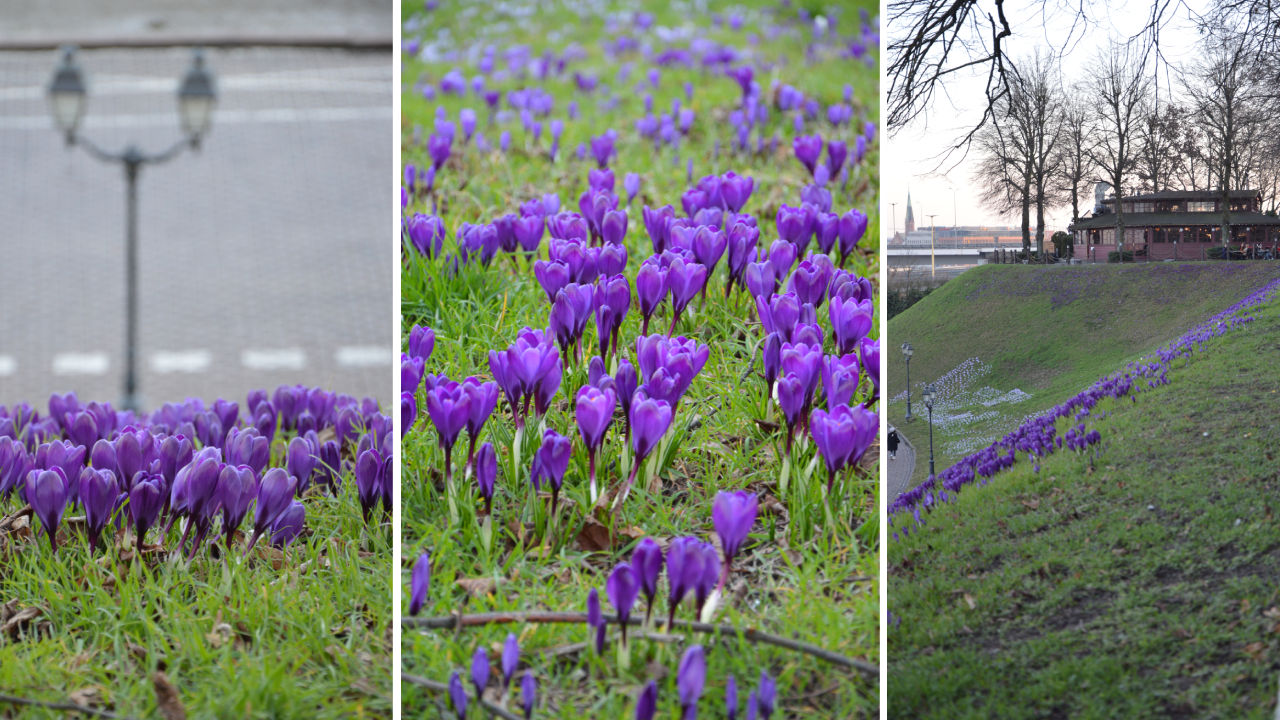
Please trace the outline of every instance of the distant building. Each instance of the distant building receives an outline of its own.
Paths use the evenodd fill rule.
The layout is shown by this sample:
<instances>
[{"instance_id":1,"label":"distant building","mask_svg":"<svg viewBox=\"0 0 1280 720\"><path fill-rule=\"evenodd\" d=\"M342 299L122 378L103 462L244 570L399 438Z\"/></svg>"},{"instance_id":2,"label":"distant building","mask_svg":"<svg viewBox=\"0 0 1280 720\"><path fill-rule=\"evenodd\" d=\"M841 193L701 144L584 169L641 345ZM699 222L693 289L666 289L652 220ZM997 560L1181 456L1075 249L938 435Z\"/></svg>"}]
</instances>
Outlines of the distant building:
<instances>
[{"instance_id":1,"label":"distant building","mask_svg":"<svg viewBox=\"0 0 1280 720\"><path fill-rule=\"evenodd\" d=\"M1125 228L1125 251L1133 251L1135 258L1162 259L1202 259L1208 248L1222 245L1222 191L1166 191L1121 197ZM1280 218L1261 214L1262 193L1257 190L1230 190L1230 241L1234 250L1257 250L1268 248L1274 253L1280 240ZM1073 234L1077 255L1083 249L1088 259L1105 261L1108 253L1116 251L1116 196L1102 197L1105 189L1100 183L1097 203L1092 214L1068 227Z\"/></svg>"},{"instance_id":2,"label":"distant building","mask_svg":"<svg viewBox=\"0 0 1280 720\"><path fill-rule=\"evenodd\" d=\"M908 247L928 246L932 244L941 245L970 245L977 246L1016 245L1021 246L1022 240L1021 228L993 226L969 226L947 227L939 226L935 228L924 228L907 233L904 238L899 234L895 240L902 238L901 244Z\"/></svg>"},{"instance_id":3,"label":"distant building","mask_svg":"<svg viewBox=\"0 0 1280 720\"><path fill-rule=\"evenodd\" d=\"M911 201L910 193L909 191L908 196L906 212L905 229L905 233L908 235L915 230L915 223Z\"/></svg>"}]
</instances>

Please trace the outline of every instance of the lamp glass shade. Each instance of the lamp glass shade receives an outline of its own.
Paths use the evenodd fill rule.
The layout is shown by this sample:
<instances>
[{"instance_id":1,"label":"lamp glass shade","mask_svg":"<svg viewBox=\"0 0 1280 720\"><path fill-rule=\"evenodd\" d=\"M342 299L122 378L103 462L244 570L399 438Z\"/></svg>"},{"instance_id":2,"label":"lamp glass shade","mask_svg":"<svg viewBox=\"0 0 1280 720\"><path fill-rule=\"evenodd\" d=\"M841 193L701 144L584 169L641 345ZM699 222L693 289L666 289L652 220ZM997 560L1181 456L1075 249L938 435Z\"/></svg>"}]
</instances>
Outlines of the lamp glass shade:
<instances>
[{"instance_id":1,"label":"lamp glass shade","mask_svg":"<svg viewBox=\"0 0 1280 720\"><path fill-rule=\"evenodd\" d=\"M178 94L180 122L184 133L196 139L207 133L211 125L213 108L216 101L216 92L213 74L205 68L203 52L197 48L193 53L193 61L181 83Z\"/></svg>"},{"instance_id":2,"label":"lamp glass shade","mask_svg":"<svg viewBox=\"0 0 1280 720\"><path fill-rule=\"evenodd\" d=\"M58 128L64 132L73 133L84 114L86 90L82 74L75 60L75 47L68 46L62 49L62 60L56 69L48 90L51 113Z\"/></svg>"},{"instance_id":3,"label":"lamp glass shade","mask_svg":"<svg viewBox=\"0 0 1280 720\"><path fill-rule=\"evenodd\" d=\"M931 403L933 399L933 390L931 386L926 386L922 394L923 401L927 404Z\"/></svg>"}]
</instances>

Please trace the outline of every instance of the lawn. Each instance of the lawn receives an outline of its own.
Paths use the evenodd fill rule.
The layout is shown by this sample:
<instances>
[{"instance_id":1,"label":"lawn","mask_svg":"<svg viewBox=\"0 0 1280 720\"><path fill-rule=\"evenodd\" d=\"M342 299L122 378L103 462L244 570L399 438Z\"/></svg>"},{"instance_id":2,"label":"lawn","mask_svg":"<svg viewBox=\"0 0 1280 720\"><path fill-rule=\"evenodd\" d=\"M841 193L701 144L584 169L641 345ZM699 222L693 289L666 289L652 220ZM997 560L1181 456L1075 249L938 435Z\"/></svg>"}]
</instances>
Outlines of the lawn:
<instances>
[{"instance_id":1,"label":"lawn","mask_svg":"<svg viewBox=\"0 0 1280 720\"><path fill-rule=\"evenodd\" d=\"M469 439L462 437L453 451L455 495L448 496L442 452L421 385L414 396L418 420L402 442L403 549L401 608L409 608L410 566L424 550L431 554L431 586L419 618L510 612L583 612L595 587L607 616L606 577L646 537L666 548L674 537L695 536L724 553L711 518L718 491L755 492L760 511L715 610L714 621L738 629L730 634L691 633L687 628L631 630L630 658L620 657L618 627L610 623L605 653L597 656L586 624L517 622L447 629L405 624L401 668L410 676L441 684L458 672L475 707L470 668L476 648L485 648L493 668L484 699L520 711L519 678L506 694L496 665L509 632L521 644L520 676L531 671L539 686L534 717L630 717L643 686L653 680L664 716L679 707L677 664L695 642L706 650L707 672L700 717L723 718L729 677L736 681L739 717L763 670L778 683L778 717L872 717L879 704L878 476L875 446L825 494L827 474L811 440L797 440L786 492L780 487L784 449L780 410L767 400L759 348L763 334L751 296L741 288L727 294L724 261L708 275L706 297L692 300L673 332L705 347L708 359L677 406L672 427L618 511L591 508L588 459L575 422L574 397L589 380L586 366L598 350L595 323L588 323L583 358L564 363L562 384L540 425L532 418L518 441L511 406L500 397L478 440L495 446L498 471L491 512L487 517L472 473L462 469ZM405 215L436 212L449 232L441 253L428 258L406 239L401 280L404 350L412 325L431 327L437 340L423 371L428 375L493 380L488 352L506 350L524 327L547 328L550 305L532 265L548 256L545 238L534 258L499 251L490 264L459 262L455 234L462 223L487 223L551 192L564 210L575 210L596 162L576 149L611 129L616 131L615 188L628 219L626 278L633 287L642 261L653 253L641 208L672 204L683 217L681 195L702 176L730 171L754 178L754 190L741 212L756 216L763 249L779 236L774 221L782 204L796 206L811 176L792 151L795 112L777 109L776 94L798 92L826 107L849 99L853 120L835 127L823 117L803 121L804 132L854 144L878 118L875 6L870 3L799 7L644 3L652 23L635 16L636 5L507 4L503 10L446 2L430 12L406 5L403 104L402 157L417 169L432 166L428 146L438 115L456 123L463 108L473 109L485 140L454 141L450 157L432 179L415 176ZM736 67L752 63L768 109L750 134L748 151L735 149L733 119L744 93L720 66L654 65L666 49L693 49L700 56L726 44L734 48ZM873 128L865 156L827 184L834 214L856 209L867 215L866 239L878 238L878 145ZM572 454L553 518L545 480L540 494L530 486L530 463L546 428L572 438ZM619 408L594 462L603 491L617 491L632 461ZM654 115L670 114L676 100L695 117L676 145L639 137L635 121L645 116L645 95L651 95ZM507 104L510 90L538 87L554 100L537 141ZM449 714L450 696L407 681L401 685L405 716ZM440 91L452 69L503 93L493 128L482 96ZM744 637L748 628L809 643L839 656L836 662ZM618 335L619 358L635 363L642 313L633 303ZM875 283L880 260L873 246L850 254L844 268ZM846 43L869 39L865 55L812 30L819 12L833 18ZM543 79L511 72L508 58L538 59L546 54L553 70ZM671 305L664 302L651 322L650 335L667 332L672 323ZM554 163L549 154L551 119L565 123ZM623 187L626 173L639 175L639 191L629 204ZM654 616L665 621L667 584L662 582ZM488 45L495 46L495 69L479 70ZM857 396L869 400L873 382L863 373ZM589 92L579 87L575 72L599 83ZM829 337L827 306L817 313ZM676 619L691 620L695 612L684 606ZM510 132L509 149L500 149L501 133ZM562 75L553 69L561 57L568 59Z\"/></svg>"},{"instance_id":2,"label":"lawn","mask_svg":"<svg viewBox=\"0 0 1280 720\"><path fill-rule=\"evenodd\" d=\"M314 486L299 499L305 510L305 529L286 549L275 548L267 537L245 555L256 512L250 510L227 552L221 536L188 559L175 551L184 530L181 522L162 536L164 519L150 530L139 553L132 521L108 525L97 553L91 554L85 536L85 510L70 507L60 524L58 552L53 554L42 521L13 494L0 503L0 693L48 702L85 705L127 717L172 717L177 704L191 717L286 718L391 717L391 527L375 513L372 526L363 522L352 465L355 439L343 452L341 487L335 496ZM285 467L285 448L297 431L281 429L274 433L266 468ZM66 717L66 713L0 702L4 717ZM319 439L332 440L335 430L321 422ZM214 521L211 538L220 532L220 521ZM165 679L157 691L157 672ZM194 405L175 410L190 414Z\"/></svg>"},{"instance_id":3,"label":"lawn","mask_svg":"<svg viewBox=\"0 0 1280 720\"><path fill-rule=\"evenodd\" d=\"M1103 400L1079 418L1100 440L1082 451L1060 450L1032 464L1022 452L1013 467L921 513L921 526L906 515L895 516L894 528L911 532L889 543L890 643L890 712L893 717L984 718L1071 718L1271 717L1275 712L1277 652L1280 647L1280 528L1269 496L1280 489L1280 382L1273 365L1280 347L1280 304L1272 293L1267 303L1247 311L1255 319L1202 344L1202 350L1171 361L1167 384L1138 382L1137 392ZM1078 424L1065 417L1057 422L1057 433Z\"/></svg>"},{"instance_id":4,"label":"lawn","mask_svg":"<svg viewBox=\"0 0 1280 720\"><path fill-rule=\"evenodd\" d=\"M1201 262L1052 267L989 265L964 272L888 323L888 335L893 338L886 392L889 423L904 429L919 452L913 480L916 485L928 476L928 431L921 393L926 383L936 383L934 443L939 471L1083 389L1097 379L1184 332L1280 274L1280 265L1266 262ZM912 410L917 420L905 425L906 373L899 345L910 341L915 351L911 362Z\"/></svg>"}]
</instances>

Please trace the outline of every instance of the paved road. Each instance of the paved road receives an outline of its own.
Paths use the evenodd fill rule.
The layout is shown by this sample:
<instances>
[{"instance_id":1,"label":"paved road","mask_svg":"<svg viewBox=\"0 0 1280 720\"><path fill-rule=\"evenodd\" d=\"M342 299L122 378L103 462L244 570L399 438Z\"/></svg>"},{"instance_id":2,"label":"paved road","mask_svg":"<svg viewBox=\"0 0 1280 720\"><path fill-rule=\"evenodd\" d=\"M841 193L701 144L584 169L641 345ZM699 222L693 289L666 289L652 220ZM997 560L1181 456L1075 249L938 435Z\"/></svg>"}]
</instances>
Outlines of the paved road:
<instances>
[{"instance_id":1,"label":"paved road","mask_svg":"<svg viewBox=\"0 0 1280 720\"><path fill-rule=\"evenodd\" d=\"M140 363L142 393L147 407L189 396L243 398L249 389L287 383L320 385L359 396L372 394L389 407L397 329L392 284L396 243L391 59L388 53L312 49L244 48L210 51L207 59L217 74L220 96L211 133L201 151L143 171L139 185ZM0 52L0 372L0 404L26 399L43 407L52 392L74 389L84 398L117 400L121 394L124 350L124 171L65 145L49 119L44 91L56 59L52 52ZM154 152L179 137L174 94L178 77L190 61L188 49L84 50L80 59L90 86L84 132L104 148L119 149L132 140Z\"/></svg>"},{"instance_id":2,"label":"paved road","mask_svg":"<svg viewBox=\"0 0 1280 720\"><path fill-rule=\"evenodd\" d=\"M910 445L902 429L898 428L900 442L895 458L888 461L888 498L891 503L898 495L911 489L911 479L915 465L915 452L914 447Z\"/></svg>"}]
</instances>

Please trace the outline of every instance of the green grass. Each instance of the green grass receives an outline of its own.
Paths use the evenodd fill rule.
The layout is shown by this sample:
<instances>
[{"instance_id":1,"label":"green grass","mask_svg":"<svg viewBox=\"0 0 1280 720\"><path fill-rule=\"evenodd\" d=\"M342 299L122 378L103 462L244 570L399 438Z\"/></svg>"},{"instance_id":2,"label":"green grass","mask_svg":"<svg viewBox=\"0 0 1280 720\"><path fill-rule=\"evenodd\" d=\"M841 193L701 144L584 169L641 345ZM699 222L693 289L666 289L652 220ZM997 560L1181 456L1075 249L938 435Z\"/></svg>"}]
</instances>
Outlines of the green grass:
<instances>
[{"instance_id":1,"label":"green grass","mask_svg":"<svg viewBox=\"0 0 1280 720\"><path fill-rule=\"evenodd\" d=\"M362 520L353 477L346 476L340 497L306 496L308 534L296 541L284 556L260 543L250 558L242 559L244 540L230 559L216 559L204 550L190 563L166 557L150 563L123 560L119 548L90 557L84 537L69 534L54 557L45 537L0 536L0 600L44 609L37 626L13 639L0 637L0 687L6 693L53 702L65 702L75 693L96 687L95 705L129 717L153 717L158 709L150 675L162 669L178 690L189 717L286 718L391 717L389 626L392 622L388 568L392 559L389 526L367 528ZM17 711L20 717L64 718L64 713L30 709ZM175 547L182 531L175 527L164 540L167 547ZM274 466L284 450L277 437ZM152 530L147 541L157 542L160 530Z\"/></svg>"},{"instance_id":2,"label":"green grass","mask_svg":"<svg viewBox=\"0 0 1280 720\"><path fill-rule=\"evenodd\" d=\"M1275 706L1280 594L1280 532L1272 497L1280 487L1279 379L1273 365L1280 348L1280 302L1272 300L1249 326L1218 339L1168 374L1172 383L1135 397L1100 402L1088 423L1104 437L1096 460L1062 451L1046 459L1037 475L1026 462L996 476L987 487L968 486L955 501L926 514L924 526L889 547L889 605L902 624L890 630L890 714L895 717L982 718L1070 718L1271 717Z\"/></svg>"},{"instance_id":3,"label":"green grass","mask_svg":"<svg viewBox=\"0 0 1280 720\"><path fill-rule=\"evenodd\" d=\"M915 351L911 364L914 415L921 421L928 418L920 398L924 386L971 358L978 358L991 372L970 382L965 395L954 394L943 410L935 406L935 420L971 412L970 418L934 426L938 470L998 439L1028 418L1060 403L1105 374L1151 350L1239 300L1251 290L1280 275L1280 265L1268 262L1202 262L1050 267L988 265L962 273L889 322L887 336L892 338L887 389L889 423L904 428L906 376L899 345L911 341ZM912 479L917 484L927 478L928 429L924 422L913 422L904 429L920 453ZM1017 388L1031 396L1019 402L986 406L972 392L986 386L1004 394Z\"/></svg>"},{"instance_id":4,"label":"green grass","mask_svg":"<svg viewBox=\"0 0 1280 720\"><path fill-rule=\"evenodd\" d=\"M655 112L665 112L690 79L698 118L675 163L668 148L657 154L633 130L644 105L630 89L649 67L637 54L631 82L615 83L616 64L606 64L598 40L605 37L600 16L579 17L558 4L540 5L537 13L518 21L479 12L466 17L454 3L428 16L428 38L444 26L465 46L485 27L500 50L515 38L530 45L534 55L576 39L591 57L541 85L557 98L553 117L564 118L568 101L578 99L583 118L567 122L559 161L553 166L539 149L526 146L518 121L506 124L513 136L511 154L465 152L437 176L437 206L451 234L461 222L485 222L547 192L557 192L567 209L575 209L590 165L574 158L574 147L611 127L618 130L617 191L626 172L641 173L641 193L630 207L628 278L652 251L639 213L643 205L680 204L689 156L695 159L694 177L730 170L754 176L757 188L745 210L759 217L762 245L775 238L774 217L781 203L795 204L808 175L790 152L791 125L775 112L768 131L781 135L776 156L741 158L730 154L727 116L741 96L735 83L694 70L664 69L660 88L653 92ZM579 541L587 499L586 463L568 400L585 381L585 371L568 372L546 424L575 438L575 452L564 487L572 506L562 512L549 542L543 505L532 500L527 475L533 444L526 444L519 470L511 468L513 422L502 399L481 438L498 447L500 465L491 549L481 541L472 481L456 522L451 522L440 475L443 457L428 419L403 441L404 607L408 600L408 567L424 548L432 552L433 581L424 616L509 610L584 610L589 588L603 589L608 570L631 555L632 538L602 550ZM858 676L801 654L728 638L700 637L634 641L630 669L620 667L611 644L603 659L567 646L587 640L585 625L514 625L452 631L405 630L402 642L404 671L444 683L454 669L466 676L475 647L485 645L495 662L508 631L520 636L524 666L533 669L541 686L537 717L627 717L644 682L657 679L663 715L676 708L675 668L686 644L700 641L708 650L709 671L699 717L723 717L724 686L730 673L738 680L740 708L764 668L779 680L780 704L789 718L870 717L878 707L878 689ZM781 435L755 422L779 414L766 408L761 378L744 374L761 335L754 308L744 293L724 299L724 261L710 280L706 308L693 304L676 331L711 347L711 358L680 405L675 424L682 433L660 471L661 491L634 490L617 524L657 538L711 534L711 501L720 489L777 494ZM874 536L878 475L869 461L833 497L834 530L821 513L820 470L785 519L762 511L717 620L807 640L849 656L878 661L878 569L876 548L856 539L853 531L868 519ZM549 306L525 259L499 255L490 268L465 267L454 277L409 251L402 275L402 312L405 330L416 322L436 329L437 347L425 370L458 380L473 374L489 379L487 351L506 348L522 326L546 327ZM803 67L803 43L786 35L758 46L771 59L784 51L792 60L777 76L828 104L839 100L844 82L854 84L856 121L878 121L876 68L831 57ZM422 163L426 149L411 142L415 123L429 133L437 104L453 118L468 105L495 146L500 129L485 128L483 103L472 94L427 102L411 88L414 78L433 83L454 65L474 74L468 62L430 64L406 61L402 127L404 162ZM846 191L832 187L836 212L858 207L870 216L866 238L878 237L878 142L854 169ZM621 104L609 113L571 88L573 70L593 71L618 90ZM432 715L449 701L402 683L405 716ZM621 425L614 426L598 464L602 484L617 484ZM686 10L647 2L659 25L710 24ZM740 33L712 29L708 36L744 46L743 33L758 30L759 8L747 8L747 27ZM641 316L634 306L621 333L623 350L632 355ZM454 581L479 577L499 582L492 591L471 597ZM851 258L851 269L875 279L879 258L873 253ZM858 7L877 12L871 3L845 5L845 23L856 24ZM656 315L651 330L666 330L670 308ZM430 212L430 202L423 199L408 211ZM711 158L716 136L724 145L717 161ZM711 3L709 12L728 10L728 3ZM801 466L814 454L812 446L803 451Z\"/></svg>"}]
</instances>

